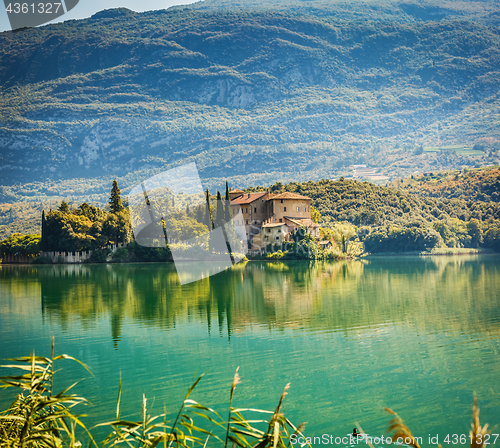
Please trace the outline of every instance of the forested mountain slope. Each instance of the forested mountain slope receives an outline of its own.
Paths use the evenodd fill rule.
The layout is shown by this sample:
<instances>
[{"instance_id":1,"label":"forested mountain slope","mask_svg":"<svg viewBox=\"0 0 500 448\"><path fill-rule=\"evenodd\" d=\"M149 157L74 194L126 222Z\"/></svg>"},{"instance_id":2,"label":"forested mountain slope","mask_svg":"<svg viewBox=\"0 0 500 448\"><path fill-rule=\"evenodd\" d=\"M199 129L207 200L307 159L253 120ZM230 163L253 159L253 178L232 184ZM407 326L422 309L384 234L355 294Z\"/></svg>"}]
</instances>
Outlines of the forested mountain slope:
<instances>
[{"instance_id":1,"label":"forested mountain slope","mask_svg":"<svg viewBox=\"0 0 500 448\"><path fill-rule=\"evenodd\" d=\"M421 196L435 197L440 198L457 198L471 201L489 201L500 202L500 166L477 169L470 169L446 171L434 173L430 172L404 179L399 179L389 183L391 187Z\"/></svg>"},{"instance_id":2,"label":"forested mountain slope","mask_svg":"<svg viewBox=\"0 0 500 448\"><path fill-rule=\"evenodd\" d=\"M0 173L3 201L38 200L54 196L71 197L78 201L105 197L110 178L117 178L123 191L154 173L180 163L195 161L207 187L227 178L236 187L290 180L302 180L339 177L353 164L369 163L391 177L405 175L419 169L434 170L498 161L498 150L475 152L475 158L462 150L415 151L421 145L471 147L477 139L492 138L499 133L500 39L498 27L460 12L461 20L419 21L366 21L332 15L321 17L303 12L199 10L195 7L142 13L122 9L103 11L88 19L0 35Z\"/></svg>"},{"instance_id":3,"label":"forested mountain slope","mask_svg":"<svg viewBox=\"0 0 500 448\"><path fill-rule=\"evenodd\" d=\"M337 181L326 180L303 182L292 182L287 184L277 183L269 187L271 192L288 191L311 197L313 206L318 209L323 216L329 217L335 221L347 221L357 225L386 225L390 224L405 225L416 222L423 223L431 223L435 221L445 221L450 218L457 218L463 221L467 221L473 218L483 221L494 219L500 220L500 204L495 202L475 201L468 201L461 199L455 199L422 197L392 188L382 187L366 182L361 182L342 178ZM265 187L254 187L246 191L261 190Z\"/></svg>"},{"instance_id":4,"label":"forested mountain slope","mask_svg":"<svg viewBox=\"0 0 500 448\"><path fill-rule=\"evenodd\" d=\"M408 0L276 0L269 2L262 0L203 0L187 6L189 9L206 10L222 9L233 10L250 10L269 9L304 14L331 20L341 19L350 20L392 21L401 22L448 20L464 19L498 26L500 17L498 5L493 1L428 0L424 1ZM179 10L187 7L185 6L178 6Z\"/></svg>"}]
</instances>

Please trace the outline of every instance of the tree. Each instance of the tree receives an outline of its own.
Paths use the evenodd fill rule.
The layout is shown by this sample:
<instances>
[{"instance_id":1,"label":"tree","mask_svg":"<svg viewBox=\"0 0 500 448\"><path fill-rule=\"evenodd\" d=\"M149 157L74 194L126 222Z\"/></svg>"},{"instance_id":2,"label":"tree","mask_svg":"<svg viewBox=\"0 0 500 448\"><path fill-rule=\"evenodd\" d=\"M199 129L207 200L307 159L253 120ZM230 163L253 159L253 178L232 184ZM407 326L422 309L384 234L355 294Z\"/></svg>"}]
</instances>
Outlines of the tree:
<instances>
[{"instance_id":1,"label":"tree","mask_svg":"<svg viewBox=\"0 0 500 448\"><path fill-rule=\"evenodd\" d=\"M206 191L206 208L205 223L209 229L209 230L213 230L214 228L214 222L211 208L210 199L210 194L208 188Z\"/></svg>"},{"instance_id":2,"label":"tree","mask_svg":"<svg viewBox=\"0 0 500 448\"><path fill-rule=\"evenodd\" d=\"M467 230L468 234L471 238L471 243L472 247L479 247L479 246L482 242L482 231L481 224L477 219L473 218L467 224Z\"/></svg>"},{"instance_id":3,"label":"tree","mask_svg":"<svg viewBox=\"0 0 500 448\"><path fill-rule=\"evenodd\" d=\"M226 185L225 200L229 202L230 201L229 190L228 183L226 180Z\"/></svg>"},{"instance_id":4,"label":"tree","mask_svg":"<svg viewBox=\"0 0 500 448\"><path fill-rule=\"evenodd\" d=\"M40 246L41 236L37 234L23 235L18 233L14 233L5 240L0 241L0 255L34 255L38 254L40 250Z\"/></svg>"},{"instance_id":5,"label":"tree","mask_svg":"<svg viewBox=\"0 0 500 448\"><path fill-rule=\"evenodd\" d=\"M313 235L304 227L302 226L294 232L293 237L295 237L295 242L294 246L295 252L295 256L300 259L316 259L320 257L321 251Z\"/></svg>"},{"instance_id":6,"label":"tree","mask_svg":"<svg viewBox=\"0 0 500 448\"><path fill-rule=\"evenodd\" d=\"M316 207L312 206L311 207L311 218L314 223L319 223L321 219L321 215L319 211Z\"/></svg>"},{"instance_id":7,"label":"tree","mask_svg":"<svg viewBox=\"0 0 500 448\"><path fill-rule=\"evenodd\" d=\"M487 247L491 248L498 252L500 252L500 229L495 226L491 226L486 232L484 236L484 246Z\"/></svg>"},{"instance_id":8,"label":"tree","mask_svg":"<svg viewBox=\"0 0 500 448\"><path fill-rule=\"evenodd\" d=\"M225 200L224 209L224 222L226 223L230 223L232 218L231 208L229 199L227 199Z\"/></svg>"},{"instance_id":9,"label":"tree","mask_svg":"<svg viewBox=\"0 0 500 448\"><path fill-rule=\"evenodd\" d=\"M204 208L206 208L202 205L200 205L196 207L196 221L201 224L205 224L205 217Z\"/></svg>"},{"instance_id":10,"label":"tree","mask_svg":"<svg viewBox=\"0 0 500 448\"><path fill-rule=\"evenodd\" d=\"M42 218L41 229L42 235L41 233L40 250L42 251L46 251L47 249L47 237L46 222L45 213L43 209L42 212Z\"/></svg>"},{"instance_id":11,"label":"tree","mask_svg":"<svg viewBox=\"0 0 500 448\"><path fill-rule=\"evenodd\" d=\"M128 213L126 210L122 210L120 213L109 214L106 220L103 224L102 232L108 238L108 242L112 242L116 243L123 242L129 242L131 233L130 218Z\"/></svg>"},{"instance_id":12,"label":"tree","mask_svg":"<svg viewBox=\"0 0 500 448\"><path fill-rule=\"evenodd\" d=\"M75 210L70 213L65 213L58 210L49 212L45 217L45 223L43 227L44 250L53 251L71 251L92 250L106 244L108 238L102 235L102 228L108 214L96 207L90 206L84 207L82 203L79 210ZM83 214L83 209L92 212L87 214Z\"/></svg>"},{"instance_id":13,"label":"tree","mask_svg":"<svg viewBox=\"0 0 500 448\"><path fill-rule=\"evenodd\" d=\"M342 223L335 223L332 232L332 236L335 242L340 245L341 249L343 253L347 253L349 244L349 242L357 237L357 227L349 223L346 222Z\"/></svg>"},{"instance_id":14,"label":"tree","mask_svg":"<svg viewBox=\"0 0 500 448\"><path fill-rule=\"evenodd\" d=\"M124 208L121 198L121 193L116 180L113 180L112 188L111 193L109 200L109 204L110 206L111 212L116 214L117 213L121 212L125 209Z\"/></svg>"},{"instance_id":15,"label":"tree","mask_svg":"<svg viewBox=\"0 0 500 448\"><path fill-rule=\"evenodd\" d=\"M58 209L60 211L64 213L69 213L69 207L67 203L63 200L61 203L61 204Z\"/></svg>"},{"instance_id":16,"label":"tree","mask_svg":"<svg viewBox=\"0 0 500 448\"><path fill-rule=\"evenodd\" d=\"M84 216L85 216L92 221L103 220L106 218L106 212L97 207L90 205L86 203L82 203L78 208L78 213Z\"/></svg>"},{"instance_id":17,"label":"tree","mask_svg":"<svg viewBox=\"0 0 500 448\"><path fill-rule=\"evenodd\" d=\"M217 204L216 213L215 228L224 226L224 209L223 207L221 194L218 190L217 193Z\"/></svg>"}]
</instances>

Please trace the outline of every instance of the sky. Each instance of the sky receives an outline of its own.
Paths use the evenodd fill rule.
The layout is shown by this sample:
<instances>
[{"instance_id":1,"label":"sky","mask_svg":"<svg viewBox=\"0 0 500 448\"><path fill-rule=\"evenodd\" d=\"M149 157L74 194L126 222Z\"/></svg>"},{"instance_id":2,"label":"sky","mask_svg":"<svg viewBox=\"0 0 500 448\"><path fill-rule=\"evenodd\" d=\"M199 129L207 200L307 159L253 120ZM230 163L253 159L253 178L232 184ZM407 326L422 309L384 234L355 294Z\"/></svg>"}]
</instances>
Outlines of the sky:
<instances>
[{"instance_id":1,"label":"sky","mask_svg":"<svg viewBox=\"0 0 500 448\"><path fill-rule=\"evenodd\" d=\"M174 5L178 5L194 3L194 0L80 0L78 4L70 11L66 14L49 23L55 23L65 21L65 20L86 18L102 10L121 7L127 8L137 12L152 10L166 9ZM0 12L0 31L6 31L11 29L6 10L4 5ZM37 3L40 0L13 0L18 2Z\"/></svg>"}]
</instances>

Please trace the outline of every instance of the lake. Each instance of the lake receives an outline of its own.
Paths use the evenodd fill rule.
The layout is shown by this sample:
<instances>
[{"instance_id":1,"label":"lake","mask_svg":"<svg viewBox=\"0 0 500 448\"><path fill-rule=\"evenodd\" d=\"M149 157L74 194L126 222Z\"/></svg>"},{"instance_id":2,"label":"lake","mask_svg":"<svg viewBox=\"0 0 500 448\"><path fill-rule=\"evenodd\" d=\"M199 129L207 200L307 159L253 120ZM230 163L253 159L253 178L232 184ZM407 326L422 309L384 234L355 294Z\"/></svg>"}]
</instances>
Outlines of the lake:
<instances>
[{"instance_id":1,"label":"lake","mask_svg":"<svg viewBox=\"0 0 500 448\"><path fill-rule=\"evenodd\" d=\"M439 434L441 444L446 434L469 434L474 390L479 399L481 423L500 424L500 255L427 257L385 257L339 262L249 262L195 283L180 286L173 264L0 266L0 357L5 358L27 355L33 350L36 354L50 356L51 335L56 337L56 354L68 353L86 363L93 372L93 378L76 363L61 360L55 379L56 390L84 377L75 390L93 403L81 411L92 415L87 424L114 419L120 376L122 383L122 417L139 419L143 392L151 413L176 412L195 374L206 373L191 398L219 410L227 409L232 378L238 365L242 382L236 387L235 406L274 409L286 383L292 383L284 407L285 415L295 423L308 422L305 432L307 436L346 435L358 421L369 435L382 435L390 418L382 407L392 407L405 421L415 436L426 437ZM3 409L9 404L13 395L2 391L0 398Z\"/></svg>"}]
</instances>

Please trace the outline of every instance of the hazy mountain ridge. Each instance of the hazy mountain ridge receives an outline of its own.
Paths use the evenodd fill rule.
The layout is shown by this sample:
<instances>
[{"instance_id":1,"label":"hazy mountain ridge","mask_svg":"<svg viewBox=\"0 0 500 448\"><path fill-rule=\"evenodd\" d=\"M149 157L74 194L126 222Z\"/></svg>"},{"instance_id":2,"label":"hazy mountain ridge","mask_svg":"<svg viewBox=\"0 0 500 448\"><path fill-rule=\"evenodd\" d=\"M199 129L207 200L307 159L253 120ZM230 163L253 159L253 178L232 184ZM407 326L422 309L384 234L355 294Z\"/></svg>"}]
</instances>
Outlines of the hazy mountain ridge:
<instances>
[{"instance_id":1,"label":"hazy mountain ridge","mask_svg":"<svg viewBox=\"0 0 500 448\"><path fill-rule=\"evenodd\" d=\"M195 10L211 6L206 2L191 7L138 14L124 9L104 11L90 18L21 32L0 34L0 80L3 95L0 99L0 176L16 198L51 195L45 179L118 178L125 189L151 173L185 161L196 161L206 184L228 177L237 186L291 179L305 180L339 176L353 163L371 163L390 175L400 175L415 169L443 169L475 162L469 156L453 151L413 154L416 145L460 144L471 147L475 139L499 134L500 40L499 29L485 24L451 20L436 22L368 22L322 19L275 11L260 12ZM103 194L109 187L98 179L89 191L80 191L81 195ZM56 196L72 196L65 182ZM483 163L498 156L494 151L477 160Z\"/></svg>"},{"instance_id":2,"label":"hazy mountain ridge","mask_svg":"<svg viewBox=\"0 0 500 448\"><path fill-rule=\"evenodd\" d=\"M257 10L265 8L281 11L304 14L325 19L365 20L378 21L393 21L404 23L419 21L426 21L466 19L478 22L498 25L499 14L498 5L491 1L430 0L425 1L403 0L349 0L275 0L270 4L261 0L203 0L187 6L177 6L177 10L187 8L202 10L224 9L229 10Z\"/></svg>"}]
</instances>

